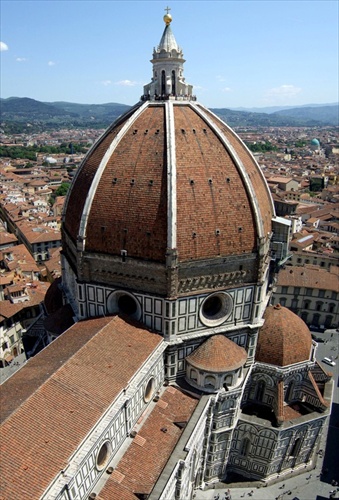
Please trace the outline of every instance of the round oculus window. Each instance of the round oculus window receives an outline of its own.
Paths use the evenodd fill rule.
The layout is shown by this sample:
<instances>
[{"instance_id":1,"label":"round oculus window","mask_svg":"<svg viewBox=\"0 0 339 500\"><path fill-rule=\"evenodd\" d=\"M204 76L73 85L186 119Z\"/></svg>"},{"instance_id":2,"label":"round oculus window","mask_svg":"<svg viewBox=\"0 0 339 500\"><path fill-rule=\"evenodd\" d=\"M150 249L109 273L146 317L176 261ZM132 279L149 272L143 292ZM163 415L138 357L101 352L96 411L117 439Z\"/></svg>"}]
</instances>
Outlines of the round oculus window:
<instances>
[{"instance_id":1,"label":"round oculus window","mask_svg":"<svg viewBox=\"0 0 339 500\"><path fill-rule=\"evenodd\" d=\"M224 292L217 292L212 294L205 298L200 307L200 312L199 316L202 323L206 326L212 327L220 325L225 321L232 311L233 303L232 297L228 294Z\"/></svg>"},{"instance_id":2,"label":"round oculus window","mask_svg":"<svg viewBox=\"0 0 339 500\"><path fill-rule=\"evenodd\" d=\"M136 314L137 310L137 304L135 300L130 295L124 294L119 297L117 303L118 301L118 307L121 312L127 315L132 316Z\"/></svg>"},{"instance_id":3,"label":"round oculus window","mask_svg":"<svg viewBox=\"0 0 339 500\"><path fill-rule=\"evenodd\" d=\"M154 393L155 385L155 380L152 376L147 383L144 394L144 400L147 404L152 398Z\"/></svg>"},{"instance_id":4,"label":"round oculus window","mask_svg":"<svg viewBox=\"0 0 339 500\"><path fill-rule=\"evenodd\" d=\"M107 306L109 313L115 314L116 313L121 313L126 315L134 319L139 320L141 316L141 308L139 303L137 299L131 294L127 292L119 290L114 292L108 297Z\"/></svg>"},{"instance_id":5,"label":"round oculus window","mask_svg":"<svg viewBox=\"0 0 339 500\"><path fill-rule=\"evenodd\" d=\"M101 446L97 455L96 463L96 467L99 471L103 469L107 464L109 460L111 453L111 445L109 441L105 441Z\"/></svg>"}]
</instances>

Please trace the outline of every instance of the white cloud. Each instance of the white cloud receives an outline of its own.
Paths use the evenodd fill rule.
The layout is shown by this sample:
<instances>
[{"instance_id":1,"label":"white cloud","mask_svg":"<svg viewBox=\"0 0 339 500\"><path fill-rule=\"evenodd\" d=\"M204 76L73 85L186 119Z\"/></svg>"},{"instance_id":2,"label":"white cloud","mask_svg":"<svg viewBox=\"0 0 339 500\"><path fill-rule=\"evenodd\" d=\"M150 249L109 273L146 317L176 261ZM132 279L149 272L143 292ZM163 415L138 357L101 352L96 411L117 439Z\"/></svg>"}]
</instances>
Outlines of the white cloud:
<instances>
[{"instance_id":1,"label":"white cloud","mask_svg":"<svg viewBox=\"0 0 339 500\"><path fill-rule=\"evenodd\" d=\"M117 85L130 87L134 86L139 85L136 81L125 80L121 80L121 81L116 82Z\"/></svg>"},{"instance_id":2,"label":"white cloud","mask_svg":"<svg viewBox=\"0 0 339 500\"><path fill-rule=\"evenodd\" d=\"M288 85L284 84L279 87L273 88L268 90L266 96L269 98L280 98L278 99L292 98L298 95L302 90L302 89L293 85Z\"/></svg>"},{"instance_id":3,"label":"white cloud","mask_svg":"<svg viewBox=\"0 0 339 500\"><path fill-rule=\"evenodd\" d=\"M9 48L7 44L1 41L0 42L0 52L9 50Z\"/></svg>"},{"instance_id":4,"label":"white cloud","mask_svg":"<svg viewBox=\"0 0 339 500\"><path fill-rule=\"evenodd\" d=\"M222 83L223 83L227 82L227 78L224 77L220 75L217 75L216 78L217 82ZM221 88L221 91L224 92L230 92L231 90L231 88L229 87L225 87Z\"/></svg>"},{"instance_id":5,"label":"white cloud","mask_svg":"<svg viewBox=\"0 0 339 500\"><path fill-rule=\"evenodd\" d=\"M18 57L16 59L17 62L24 62L28 60L26 58Z\"/></svg>"},{"instance_id":6,"label":"white cloud","mask_svg":"<svg viewBox=\"0 0 339 500\"><path fill-rule=\"evenodd\" d=\"M56 63L53 61L48 61L47 65L48 63L48 66L54 66Z\"/></svg>"},{"instance_id":7,"label":"white cloud","mask_svg":"<svg viewBox=\"0 0 339 500\"><path fill-rule=\"evenodd\" d=\"M110 80L105 80L101 82L102 85L107 86L111 85L112 83L112 81Z\"/></svg>"}]
</instances>

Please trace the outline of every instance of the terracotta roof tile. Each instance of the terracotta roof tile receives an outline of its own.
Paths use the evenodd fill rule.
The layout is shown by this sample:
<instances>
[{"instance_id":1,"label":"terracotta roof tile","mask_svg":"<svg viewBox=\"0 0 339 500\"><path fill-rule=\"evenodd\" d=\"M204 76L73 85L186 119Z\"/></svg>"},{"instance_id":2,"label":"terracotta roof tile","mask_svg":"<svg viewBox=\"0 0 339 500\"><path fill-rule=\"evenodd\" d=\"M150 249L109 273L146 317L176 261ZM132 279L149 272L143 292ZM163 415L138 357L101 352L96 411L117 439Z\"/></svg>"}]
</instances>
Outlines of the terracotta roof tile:
<instances>
[{"instance_id":1,"label":"terracotta roof tile","mask_svg":"<svg viewBox=\"0 0 339 500\"><path fill-rule=\"evenodd\" d=\"M260 203L259 209L264 227L265 234L272 232L271 221L274 214L274 209L269 190L263 178L260 168L256 163L252 155L248 153L248 149L234 131L224 123L221 119L214 115L209 111L207 111L211 118L223 132L230 143L235 150L244 166L254 189L257 199Z\"/></svg>"},{"instance_id":2,"label":"terracotta roof tile","mask_svg":"<svg viewBox=\"0 0 339 500\"><path fill-rule=\"evenodd\" d=\"M169 458L183 431L175 422L184 422L189 420L198 403L197 400L177 389L172 392L166 390L137 435L146 440L142 447L134 440L116 468L116 472L125 475L118 488L117 483L111 476L99 494L105 500L135 498L127 495L149 494L154 486ZM125 491L126 496L118 497L118 492ZM168 404L165 409L161 404L161 400Z\"/></svg>"},{"instance_id":3,"label":"terracotta roof tile","mask_svg":"<svg viewBox=\"0 0 339 500\"><path fill-rule=\"evenodd\" d=\"M160 336L151 333L136 324L116 316L109 318L98 318L77 323L49 346L32 358L0 387L0 404L2 421L1 438L1 477L2 495L7 499L22 498L35 500L43 493L52 480L67 464L69 458L130 379L153 351L163 341ZM14 466L16 470L15 481L12 473Z\"/></svg>"},{"instance_id":4,"label":"terracotta roof tile","mask_svg":"<svg viewBox=\"0 0 339 500\"><path fill-rule=\"evenodd\" d=\"M338 292L339 288L339 277L335 272L331 272L325 269L323 269L317 266L307 265L302 266L287 266L283 269L281 269L278 275L277 285L280 286L308 287L318 289L330 290Z\"/></svg>"},{"instance_id":5,"label":"terracotta roof tile","mask_svg":"<svg viewBox=\"0 0 339 500\"><path fill-rule=\"evenodd\" d=\"M81 215L86 199L89 190L100 162L108 148L110 144L119 132L130 115L130 113L123 116L119 123L114 123L103 135L96 144L77 171L73 181L72 188L69 192L65 207L67 212L67 216L64 221L64 227L73 239L76 240L78 233Z\"/></svg>"}]
</instances>

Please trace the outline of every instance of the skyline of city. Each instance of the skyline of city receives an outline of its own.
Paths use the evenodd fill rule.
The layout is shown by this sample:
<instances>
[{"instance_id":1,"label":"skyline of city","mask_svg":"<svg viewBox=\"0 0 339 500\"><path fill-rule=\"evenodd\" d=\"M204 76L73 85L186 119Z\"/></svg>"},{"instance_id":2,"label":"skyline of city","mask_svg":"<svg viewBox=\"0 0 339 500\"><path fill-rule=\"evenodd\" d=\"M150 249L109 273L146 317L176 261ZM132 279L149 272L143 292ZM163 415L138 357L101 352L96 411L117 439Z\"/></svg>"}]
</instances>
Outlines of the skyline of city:
<instances>
[{"instance_id":1,"label":"skyline of city","mask_svg":"<svg viewBox=\"0 0 339 500\"><path fill-rule=\"evenodd\" d=\"M241 1L199 2L175 1L168 4L173 20L171 27L178 44L183 50L186 61L184 74L187 83L192 84L199 101L210 107L240 107L299 106L311 103L317 104L338 102L338 3L333 1L279 1L273 2ZM2 30L1 49L2 76L1 81L1 97L28 97L46 102L63 101L95 104L113 102L131 105L138 101L145 85L150 81L152 73L150 61L154 45L154 25L159 42L165 25L162 18L166 11L166 3L156 2L95 2L91 1L63 2L10 1L4 0L1 5ZM126 36L127 30L134 36Z\"/></svg>"}]
</instances>

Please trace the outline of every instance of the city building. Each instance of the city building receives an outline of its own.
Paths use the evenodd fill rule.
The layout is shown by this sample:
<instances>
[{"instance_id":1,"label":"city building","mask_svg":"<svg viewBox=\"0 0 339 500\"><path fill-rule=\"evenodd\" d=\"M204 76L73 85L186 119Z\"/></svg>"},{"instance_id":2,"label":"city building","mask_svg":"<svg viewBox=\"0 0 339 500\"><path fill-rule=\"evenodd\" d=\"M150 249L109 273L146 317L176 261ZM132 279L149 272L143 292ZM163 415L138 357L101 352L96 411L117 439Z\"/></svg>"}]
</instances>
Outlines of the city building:
<instances>
[{"instance_id":1,"label":"city building","mask_svg":"<svg viewBox=\"0 0 339 500\"><path fill-rule=\"evenodd\" d=\"M74 500L99 497L105 499L192 499L196 489L210 487L218 481L255 480L269 482L314 467L316 452L330 410L332 378L315 360L316 346L303 320L281 305L268 306L276 269L288 256L289 221L276 217L270 191L258 163L236 133L198 100L183 75L184 57L171 29L172 18L166 10L164 32L152 58L152 82L145 86L140 101L112 124L90 150L76 173L64 206L62 230L62 278L52 283L45 302L49 314L45 324L50 336L62 320L65 331L3 384L1 392L2 422L2 497L7 498ZM276 260L270 258L273 243Z\"/></svg>"},{"instance_id":2,"label":"city building","mask_svg":"<svg viewBox=\"0 0 339 500\"><path fill-rule=\"evenodd\" d=\"M314 265L319 266L328 270L333 266L333 268L338 265L338 259L337 255L331 253L329 254L323 251L317 251L311 250L309 251L295 251L291 253L291 257L289 263L293 266L303 266L306 264L310 264Z\"/></svg>"},{"instance_id":3,"label":"city building","mask_svg":"<svg viewBox=\"0 0 339 500\"><path fill-rule=\"evenodd\" d=\"M290 309L303 319L309 326L325 328L337 328L339 323L339 279L338 266L331 266L329 270L318 265L305 264L302 266L287 266L279 272L276 285L276 289L272 298L272 303L278 303Z\"/></svg>"}]
</instances>

